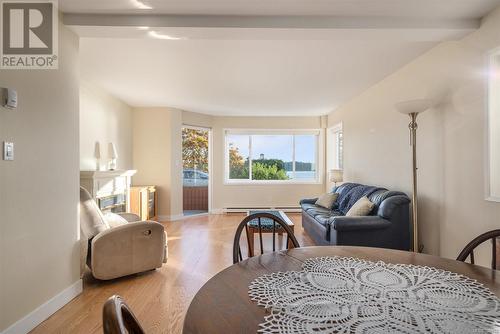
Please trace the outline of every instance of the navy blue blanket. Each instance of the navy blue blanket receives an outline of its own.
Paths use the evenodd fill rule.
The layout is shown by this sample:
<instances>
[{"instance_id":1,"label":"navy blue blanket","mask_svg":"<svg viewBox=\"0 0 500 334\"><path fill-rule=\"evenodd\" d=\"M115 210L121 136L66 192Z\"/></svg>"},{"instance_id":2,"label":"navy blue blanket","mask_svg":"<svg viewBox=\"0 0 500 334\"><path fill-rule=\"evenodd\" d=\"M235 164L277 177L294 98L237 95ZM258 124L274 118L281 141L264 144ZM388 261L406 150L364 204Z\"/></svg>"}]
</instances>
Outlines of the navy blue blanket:
<instances>
[{"instance_id":1,"label":"navy blue blanket","mask_svg":"<svg viewBox=\"0 0 500 334\"><path fill-rule=\"evenodd\" d=\"M361 198L365 196L367 197L379 190L384 190L384 188L369 186L361 185L353 183L354 184L346 184L344 189L342 191L341 198L339 204L339 211L345 215L354 204Z\"/></svg>"}]
</instances>

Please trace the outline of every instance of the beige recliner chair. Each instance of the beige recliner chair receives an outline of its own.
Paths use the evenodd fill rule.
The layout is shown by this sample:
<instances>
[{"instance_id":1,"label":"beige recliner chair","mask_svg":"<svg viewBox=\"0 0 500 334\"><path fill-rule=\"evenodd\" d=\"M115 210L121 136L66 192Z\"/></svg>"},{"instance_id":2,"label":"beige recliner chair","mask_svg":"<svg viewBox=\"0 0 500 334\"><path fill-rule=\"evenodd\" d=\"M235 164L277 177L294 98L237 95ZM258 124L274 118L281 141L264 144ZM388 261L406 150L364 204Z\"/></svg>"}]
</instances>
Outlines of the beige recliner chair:
<instances>
[{"instance_id":1,"label":"beige recliner chair","mask_svg":"<svg viewBox=\"0 0 500 334\"><path fill-rule=\"evenodd\" d=\"M126 220L112 226L108 223L99 208L86 189L80 187L80 212L81 250L82 270L87 263L94 277L102 280L106 280L159 268L167 261L168 253L166 233L162 224L151 221L140 221L139 216L129 213L118 214Z\"/></svg>"}]
</instances>

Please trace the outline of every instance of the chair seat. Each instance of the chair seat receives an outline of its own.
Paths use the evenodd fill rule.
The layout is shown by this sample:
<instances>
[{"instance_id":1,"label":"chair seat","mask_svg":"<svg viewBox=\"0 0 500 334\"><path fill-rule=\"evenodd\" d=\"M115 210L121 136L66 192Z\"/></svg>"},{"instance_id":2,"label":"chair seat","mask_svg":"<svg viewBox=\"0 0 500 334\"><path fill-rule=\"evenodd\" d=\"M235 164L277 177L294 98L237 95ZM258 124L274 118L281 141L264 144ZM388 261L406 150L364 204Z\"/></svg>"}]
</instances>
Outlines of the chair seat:
<instances>
[{"instance_id":1,"label":"chair seat","mask_svg":"<svg viewBox=\"0 0 500 334\"><path fill-rule=\"evenodd\" d=\"M272 220L268 218L261 218L261 226L262 230L273 230L273 220ZM258 220L257 219L251 220L253 221L248 222L247 226L254 228L258 228L259 226ZM274 223L276 230L282 230L283 228L282 226L277 223Z\"/></svg>"},{"instance_id":2,"label":"chair seat","mask_svg":"<svg viewBox=\"0 0 500 334\"><path fill-rule=\"evenodd\" d=\"M235 234L233 246L233 263L237 263L243 260L242 250L240 246L240 242L243 230L246 230L247 248L249 258L254 256L255 246L255 237L259 238L260 254L264 254L264 242L263 233L272 234L272 252L281 250L283 247L286 249L301 247L294 235L294 224L286 215L283 211L275 210L252 210L247 212L247 216L239 224ZM286 233L286 239L282 236ZM276 237L279 239L277 243Z\"/></svg>"},{"instance_id":3,"label":"chair seat","mask_svg":"<svg viewBox=\"0 0 500 334\"><path fill-rule=\"evenodd\" d=\"M263 217L259 220L261 220L261 226L262 230L271 231L273 230L273 220L269 218ZM283 219L280 214L279 211L273 210L265 210L261 211L259 210L255 210L253 211L249 211L249 214L253 214L265 212L271 214L280 218ZM259 228L259 224L258 219L253 219L247 223L247 226L257 229ZM274 223L276 231L277 230L284 230L284 229L280 224L276 223Z\"/></svg>"}]
</instances>

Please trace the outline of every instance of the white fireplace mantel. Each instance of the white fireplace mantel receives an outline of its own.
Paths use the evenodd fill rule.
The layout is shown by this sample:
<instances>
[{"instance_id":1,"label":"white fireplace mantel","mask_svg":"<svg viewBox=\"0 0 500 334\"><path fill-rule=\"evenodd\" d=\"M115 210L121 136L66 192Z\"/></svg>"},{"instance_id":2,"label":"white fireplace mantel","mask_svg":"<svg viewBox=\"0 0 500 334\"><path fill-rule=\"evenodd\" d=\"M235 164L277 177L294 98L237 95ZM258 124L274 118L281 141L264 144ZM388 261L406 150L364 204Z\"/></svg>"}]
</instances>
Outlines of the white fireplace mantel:
<instances>
[{"instance_id":1,"label":"white fireplace mantel","mask_svg":"<svg viewBox=\"0 0 500 334\"><path fill-rule=\"evenodd\" d=\"M127 212L130 208L129 201L130 186L131 184L131 177L138 171L134 170L123 170L101 171L97 171L80 171L80 185L89 191L92 197L96 200L110 196L125 194L127 199Z\"/></svg>"}]
</instances>

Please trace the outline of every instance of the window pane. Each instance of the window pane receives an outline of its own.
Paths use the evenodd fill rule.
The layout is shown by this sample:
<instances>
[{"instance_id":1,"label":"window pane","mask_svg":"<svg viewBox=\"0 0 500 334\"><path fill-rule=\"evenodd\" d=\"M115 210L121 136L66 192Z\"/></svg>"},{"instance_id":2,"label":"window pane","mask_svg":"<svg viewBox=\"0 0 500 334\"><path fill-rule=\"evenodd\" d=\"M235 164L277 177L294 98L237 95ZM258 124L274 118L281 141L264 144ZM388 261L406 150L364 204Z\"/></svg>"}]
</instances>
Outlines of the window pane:
<instances>
[{"instance_id":1,"label":"window pane","mask_svg":"<svg viewBox=\"0 0 500 334\"><path fill-rule=\"evenodd\" d=\"M337 161L338 168L342 170L343 168L343 133L341 130L338 134L337 141L338 163Z\"/></svg>"},{"instance_id":2,"label":"window pane","mask_svg":"<svg viewBox=\"0 0 500 334\"><path fill-rule=\"evenodd\" d=\"M286 180L290 179L292 175L293 151L293 135L252 135L252 180Z\"/></svg>"},{"instance_id":3,"label":"window pane","mask_svg":"<svg viewBox=\"0 0 500 334\"><path fill-rule=\"evenodd\" d=\"M249 144L250 136L246 135L227 135L228 150L229 158L229 179L249 179Z\"/></svg>"},{"instance_id":4,"label":"window pane","mask_svg":"<svg viewBox=\"0 0 500 334\"><path fill-rule=\"evenodd\" d=\"M316 147L317 137L314 135L295 135L295 180L307 180L316 179Z\"/></svg>"}]
</instances>

